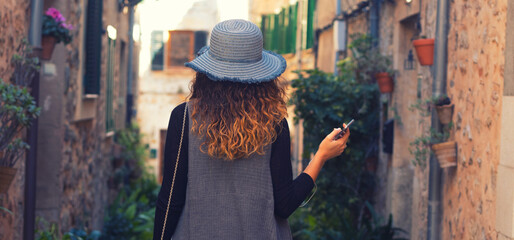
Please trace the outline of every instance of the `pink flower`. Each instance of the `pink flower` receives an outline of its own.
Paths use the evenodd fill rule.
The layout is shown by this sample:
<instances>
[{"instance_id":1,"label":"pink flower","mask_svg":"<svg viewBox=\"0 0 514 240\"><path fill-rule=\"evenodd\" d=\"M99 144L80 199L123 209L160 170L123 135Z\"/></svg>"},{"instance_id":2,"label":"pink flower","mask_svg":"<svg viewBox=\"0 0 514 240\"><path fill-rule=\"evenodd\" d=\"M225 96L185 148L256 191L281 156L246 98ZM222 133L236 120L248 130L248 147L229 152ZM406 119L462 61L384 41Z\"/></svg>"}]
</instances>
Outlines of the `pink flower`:
<instances>
[{"instance_id":1,"label":"pink flower","mask_svg":"<svg viewBox=\"0 0 514 240\"><path fill-rule=\"evenodd\" d=\"M65 28L69 30L73 30L73 25L71 24L65 24L63 21L60 25L60 26Z\"/></svg>"},{"instance_id":2,"label":"pink flower","mask_svg":"<svg viewBox=\"0 0 514 240\"><path fill-rule=\"evenodd\" d=\"M51 17L57 22L64 22L66 20L58 10L54 8L50 8L44 13L47 15Z\"/></svg>"},{"instance_id":3,"label":"pink flower","mask_svg":"<svg viewBox=\"0 0 514 240\"><path fill-rule=\"evenodd\" d=\"M51 18L55 18L59 16L60 15L61 15L59 11L57 9L53 8L49 8L45 13L47 15L53 17Z\"/></svg>"}]
</instances>

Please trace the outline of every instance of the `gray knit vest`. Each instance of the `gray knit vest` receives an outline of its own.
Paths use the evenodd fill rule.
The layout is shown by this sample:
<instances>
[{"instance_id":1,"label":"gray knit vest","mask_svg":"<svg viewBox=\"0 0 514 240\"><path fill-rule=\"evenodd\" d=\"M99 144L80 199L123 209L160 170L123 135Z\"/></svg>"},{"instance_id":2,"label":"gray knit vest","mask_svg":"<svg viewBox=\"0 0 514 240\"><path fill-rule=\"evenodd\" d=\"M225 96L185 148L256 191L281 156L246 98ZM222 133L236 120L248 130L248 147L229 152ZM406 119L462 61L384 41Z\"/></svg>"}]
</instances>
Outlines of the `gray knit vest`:
<instances>
[{"instance_id":1,"label":"gray knit vest","mask_svg":"<svg viewBox=\"0 0 514 240\"><path fill-rule=\"evenodd\" d=\"M254 154L248 158L229 161L212 158L199 150L202 140L189 130L188 153L188 177L186 195L186 202L176 230L172 238L174 240L215 240L220 239L251 240L292 239L291 233L287 220L274 215L274 203L270 167L270 162L271 145L266 146L266 153L262 155ZM189 115L189 126L193 125ZM191 112L190 106L187 112Z\"/></svg>"}]
</instances>

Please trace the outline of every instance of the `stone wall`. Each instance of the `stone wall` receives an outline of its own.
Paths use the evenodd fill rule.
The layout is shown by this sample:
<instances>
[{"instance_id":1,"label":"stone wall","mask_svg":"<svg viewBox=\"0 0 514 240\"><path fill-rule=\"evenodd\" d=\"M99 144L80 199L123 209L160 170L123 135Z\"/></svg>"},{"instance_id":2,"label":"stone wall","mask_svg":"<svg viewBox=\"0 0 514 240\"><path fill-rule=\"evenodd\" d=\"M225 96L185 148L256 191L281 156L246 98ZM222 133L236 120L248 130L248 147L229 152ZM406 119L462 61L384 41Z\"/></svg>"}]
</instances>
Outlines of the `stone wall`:
<instances>
[{"instance_id":1,"label":"stone wall","mask_svg":"<svg viewBox=\"0 0 514 240\"><path fill-rule=\"evenodd\" d=\"M13 71L11 64L11 59L22 39L28 37L29 20L28 16L30 12L30 0L3 0L0 7L0 78L4 81L8 81ZM0 206L10 210L13 214L0 210L0 239L21 239L23 226L25 175L25 163L23 155L14 167L17 169L16 175L6 194L0 194Z\"/></svg>"},{"instance_id":2,"label":"stone wall","mask_svg":"<svg viewBox=\"0 0 514 240\"><path fill-rule=\"evenodd\" d=\"M74 31L74 41L65 48L61 48L63 56L67 60L59 75L58 79L67 83L63 89L63 121L59 129L62 134L62 145L59 184L61 188L58 213L58 220L62 233L74 227L83 227L89 230L101 230L106 208L114 193L108 189L107 182L111 172L111 152L113 140L112 132L107 132L105 127L107 76L108 34L102 35L101 79L100 84L100 94L93 99L85 99L82 92L83 73L85 65L83 59L84 54L83 50L84 44L82 40L85 33L84 25L87 4L85 0L75 2L56 0L52 3L47 0L44 4L61 6L66 9L67 17L76 27ZM128 40L128 13L118 10L118 2L114 0L108 0L103 2L103 26L112 25L117 31L114 62L113 87L114 117L118 119L115 129L120 129L124 127L123 121L119 121L119 118L124 119L124 115L126 87L126 66L119 63L126 63L122 56L127 57ZM77 105L86 105L91 109L95 117L88 119L77 119ZM56 61L55 56L51 61Z\"/></svg>"},{"instance_id":3,"label":"stone wall","mask_svg":"<svg viewBox=\"0 0 514 240\"><path fill-rule=\"evenodd\" d=\"M496 199L497 192L496 183L499 160L501 105L502 101L503 83L505 38L506 28L507 0L489 1L475 0L471 1L457 0L451 2L450 15L450 29L448 39L448 79L447 91L455 106L453 119L455 123L454 139L458 142L458 164L456 168L444 172L443 204L443 239L497 239L497 234L495 229Z\"/></svg>"},{"instance_id":4,"label":"stone wall","mask_svg":"<svg viewBox=\"0 0 514 240\"><path fill-rule=\"evenodd\" d=\"M68 231L73 227L102 230L105 209L115 193L108 188L107 182L111 172L111 154L113 134L105 130L107 61L107 34L102 35L101 86L99 95L85 98L82 90L83 73L85 65L84 56L85 17L87 0L68 1L64 0L46 0L44 6L44 11L51 6L59 9L68 22L74 26L72 32L73 40L69 45L57 44L50 60L42 61L40 80L40 104L42 111L39 119L36 197L36 216L58 224L60 233ZM117 29L117 35L114 60L113 89L114 115L117 129L124 128L126 83L126 60L128 45L128 15L118 7L118 1L114 0L104 0L103 26L112 25ZM9 61L20 40L27 37L30 14L29 9L29 1L17 1L5 0L0 8L0 72L0 78L8 78L12 72ZM11 209L13 216L0 211L0 239L22 239L24 187L24 161L20 161L17 166L19 170L8 194L0 197L0 206ZM84 118L84 108L91 114ZM137 70L137 60L134 64ZM139 55L134 54L136 60Z\"/></svg>"}]
</instances>

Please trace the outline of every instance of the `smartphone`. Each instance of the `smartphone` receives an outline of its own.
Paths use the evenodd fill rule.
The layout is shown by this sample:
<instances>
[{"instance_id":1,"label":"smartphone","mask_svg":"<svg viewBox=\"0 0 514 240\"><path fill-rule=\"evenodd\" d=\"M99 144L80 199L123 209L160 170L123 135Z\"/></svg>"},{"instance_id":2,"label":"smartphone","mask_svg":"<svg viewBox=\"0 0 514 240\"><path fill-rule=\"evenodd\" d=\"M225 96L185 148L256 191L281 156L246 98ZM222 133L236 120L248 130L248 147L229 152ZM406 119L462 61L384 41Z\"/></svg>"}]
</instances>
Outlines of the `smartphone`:
<instances>
[{"instance_id":1,"label":"smartphone","mask_svg":"<svg viewBox=\"0 0 514 240\"><path fill-rule=\"evenodd\" d=\"M354 121L354 119L353 119L345 125L347 126L343 128L342 131L335 136L334 140L337 140L341 138L341 136L342 138L348 128Z\"/></svg>"}]
</instances>

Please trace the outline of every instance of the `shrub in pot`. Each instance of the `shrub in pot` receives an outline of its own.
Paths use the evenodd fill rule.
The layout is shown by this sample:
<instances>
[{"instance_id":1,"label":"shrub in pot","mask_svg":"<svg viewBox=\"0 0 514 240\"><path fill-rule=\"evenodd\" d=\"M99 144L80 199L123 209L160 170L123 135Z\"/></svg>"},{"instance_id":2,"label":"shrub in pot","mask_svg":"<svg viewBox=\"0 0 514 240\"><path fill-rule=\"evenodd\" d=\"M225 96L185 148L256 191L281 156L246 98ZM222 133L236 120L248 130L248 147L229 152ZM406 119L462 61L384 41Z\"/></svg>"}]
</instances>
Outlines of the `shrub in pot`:
<instances>
[{"instance_id":1,"label":"shrub in pot","mask_svg":"<svg viewBox=\"0 0 514 240\"><path fill-rule=\"evenodd\" d=\"M35 118L39 115L40 110L36 105L35 101L26 88L6 83L0 79L0 193L6 192L17 170L13 168L17 161L29 147L20 137L21 131L30 125Z\"/></svg>"}]
</instances>

